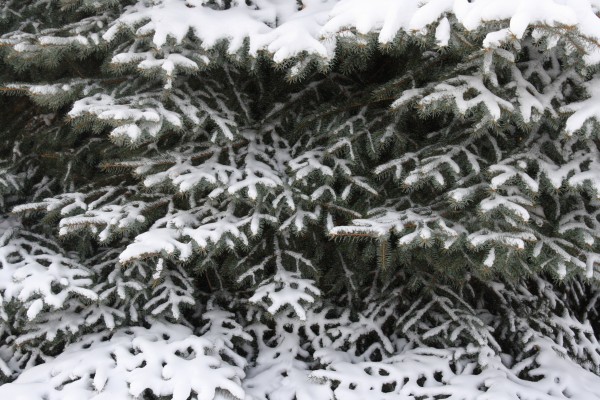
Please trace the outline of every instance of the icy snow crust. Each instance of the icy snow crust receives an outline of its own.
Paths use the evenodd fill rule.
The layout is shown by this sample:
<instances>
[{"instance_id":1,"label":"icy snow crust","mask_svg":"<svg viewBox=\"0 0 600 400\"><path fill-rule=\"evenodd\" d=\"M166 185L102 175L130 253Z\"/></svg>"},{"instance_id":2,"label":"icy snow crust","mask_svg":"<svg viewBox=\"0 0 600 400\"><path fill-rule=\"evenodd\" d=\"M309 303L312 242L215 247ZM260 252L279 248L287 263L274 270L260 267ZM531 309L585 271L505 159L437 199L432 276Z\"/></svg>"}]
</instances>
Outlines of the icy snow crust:
<instances>
[{"instance_id":1,"label":"icy snow crust","mask_svg":"<svg viewBox=\"0 0 600 400\"><path fill-rule=\"evenodd\" d=\"M483 42L485 47L492 47L512 38L521 39L528 28L544 25L567 28L576 26L582 35L597 43L600 38L600 19L596 14L600 9L600 0L473 0L303 0L300 6L295 1L259 0L248 6L245 1L233 1L229 9L213 9L214 3L203 0L162 0L151 2L141 1L130 7L103 35L104 40L111 41L120 30L132 27L138 35L152 35L153 42L159 49L167 43L169 37L180 43L190 32L200 40L205 48L212 48L220 41L227 39L229 53L237 53L247 46L250 54L255 55L260 51L267 51L277 63L305 52L315 55L326 61L334 57L336 40L339 36L359 34L364 35L378 32L378 42L383 45L393 42L399 33L425 34L432 28L440 45L446 45L452 29L447 17L451 14L457 23L468 30L476 30L487 22L508 21L507 28L489 32ZM114 57L113 62L129 62L136 59L137 55L124 53ZM600 50L592 49L586 60L590 64L600 62Z\"/></svg>"}]
</instances>

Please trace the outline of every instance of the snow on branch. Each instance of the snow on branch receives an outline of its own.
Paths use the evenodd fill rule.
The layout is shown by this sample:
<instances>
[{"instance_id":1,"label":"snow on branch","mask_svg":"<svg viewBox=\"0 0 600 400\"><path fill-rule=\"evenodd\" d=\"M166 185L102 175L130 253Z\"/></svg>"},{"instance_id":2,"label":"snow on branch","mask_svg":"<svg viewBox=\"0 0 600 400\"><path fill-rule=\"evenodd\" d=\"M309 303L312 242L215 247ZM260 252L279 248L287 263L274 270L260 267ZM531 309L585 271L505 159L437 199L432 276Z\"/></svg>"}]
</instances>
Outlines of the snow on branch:
<instances>
[{"instance_id":1,"label":"snow on branch","mask_svg":"<svg viewBox=\"0 0 600 400\"><path fill-rule=\"evenodd\" d=\"M220 398L220 393L224 392L238 399L244 399L244 392L240 383L245 374L242 370L223 361L218 354L212 354L213 343L204 338L193 335L188 327L154 320L149 328L133 327L105 333L87 335L68 347L56 358L45 363L29 369L13 383L0 386L0 396L4 398L27 398L32 400L53 399L95 399L136 398L147 391L156 396L167 396L174 400L185 400L191 397L197 400L211 400Z\"/></svg>"},{"instance_id":2,"label":"snow on branch","mask_svg":"<svg viewBox=\"0 0 600 400\"><path fill-rule=\"evenodd\" d=\"M440 43L446 43L456 26L468 30L476 30L487 22L496 21L507 21L508 33L517 38L522 38L527 29L539 26L559 27L577 27L582 35L597 43L598 38L598 21L595 15L599 7L595 2L569 0L565 2L543 0L542 4L516 0L504 1L499 0L470 2L463 0L446 1L435 0L424 2L413 0L402 1L378 0L367 4L359 0L322 1L305 0L298 4L269 1L252 2L232 1L226 6L218 6L214 3L176 0L163 0L151 5L140 2L130 7L103 35L104 40L113 40L118 31L127 28L134 29L137 35L152 35L154 45L159 48L166 44L169 37L180 43L191 33L202 41L204 48L212 48L221 41L228 40L228 51L233 54L241 50L247 42L251 56L262 50L272 54L275 61L279 62L305 52L329 61L333 58L336 38L341 32L352 31L362 35L377 33L379 44L391 43L400 32L416 35L424 34L440 21L445 21L442 28L434 29ZM455 24L449 24L445 16L454 15ZM597 62L600 56L590 56L590 62ZM497 36L496 32L489 32L488 37ZM591 49L592 54L600 54L599 50ZM487 40L483 41L496 44L497 40Z\"/></svg>"}]
</instances>

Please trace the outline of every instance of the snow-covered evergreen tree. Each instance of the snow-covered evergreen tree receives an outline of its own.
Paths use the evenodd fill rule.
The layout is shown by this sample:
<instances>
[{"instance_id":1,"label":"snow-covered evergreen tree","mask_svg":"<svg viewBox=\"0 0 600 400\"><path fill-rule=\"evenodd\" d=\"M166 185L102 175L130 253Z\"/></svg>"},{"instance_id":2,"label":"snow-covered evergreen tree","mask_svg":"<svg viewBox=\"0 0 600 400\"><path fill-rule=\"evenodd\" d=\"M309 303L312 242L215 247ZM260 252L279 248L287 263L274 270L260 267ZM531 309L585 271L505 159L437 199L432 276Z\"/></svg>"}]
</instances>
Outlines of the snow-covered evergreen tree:
<instances>
[{"instance_id":1,"label":"snow-covered evergreen tree","mask_svg":"<svg viewBox=\"0 0 600 400\"><path fill-rule=\"evenodd\" d=\"M5 0L0 3L0 275L0 399L54 400L149 399L345 400L382 399L600 399L600 4L598 0Z\"/></svg>"}]
</instances>

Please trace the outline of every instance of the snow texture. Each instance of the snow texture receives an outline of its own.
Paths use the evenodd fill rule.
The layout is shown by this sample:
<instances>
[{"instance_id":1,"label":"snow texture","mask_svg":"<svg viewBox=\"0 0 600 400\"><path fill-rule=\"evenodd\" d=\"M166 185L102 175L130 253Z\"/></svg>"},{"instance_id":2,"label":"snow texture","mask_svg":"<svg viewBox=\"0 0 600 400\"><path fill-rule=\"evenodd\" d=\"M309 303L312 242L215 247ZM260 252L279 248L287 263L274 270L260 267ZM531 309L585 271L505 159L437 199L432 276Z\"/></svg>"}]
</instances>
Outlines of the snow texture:
<instances>
[{"instance_id":1,"label":"snow texture","mask_svg":"<svg viewBox=\"0 0 600 400\"><path fill-rule=\"evenodd\" d=\"M240 384L244 374L241 369L224 363L218 355L211 354L214 344L207 339L195 336L184 326L156 321L148 328L133 327L103 334L84 335L76 344L69 346L52 362L27 370L13 383L0 386L0 397L18 400L41 400L128 399L139 398L147 389L158 396L167 396L174 400L185 400L191 397L198 400L213 400L219 391L227 392L235 398L244 399L244 392Z\"/></svg>"},{"instance_id":2,"label":"snow texture","mask_svg":"<svg viewBox=\"0 0 600 400\"><path fill-rule=\"evenodd\" d=\"M522 38L528 28L544 25L552 27L568 27L577 26L581 33L594 41L600 39L598 18L595 14L600 10L600 4L595 0L547 0L532 2L517 0L431 0L427 1L407 0L401 2L392 0L376 0L366 3L360 0L305 0L300 3L264 0L249 4L242 1L232 1L228 9L220 9L209 2L190 0L162 0L151 5L141 2L131 6L102 36L107 41L113 40L118 31L127 27L133 28L138 35L152 35L153 44L159 49L166 44L169 37L180 43L190 32L201 41L204 48L211 48L221 41L226 40L229 53L233 54L241 50L247 41L250 54L255 55L260 51L267 51L277 63L305 52L330 61L334 55L336 36L343 31L353 31L364 36L378 31L378 41L382 44L392 42L399 33L424 34L436 24L436 37L441 46L446 46L452 29L446 15L453 14L456 23L468 30L476 30L488 21L508 21L506 30L490 32L484 42L491 47L511 37ZM112 62L128 62L135 59L135 55L120 54ZM591 64L600 61L600 52L596 50L589 54L588 59Z\"/></svg>"},{"instance_id":3,"label":"snow texture","mask_svg":"<svg viewBox=\"0 0 600 400\"><path fill-rule=\"evenodd\" d=\"M36 168L15 173L0 159L0 206L11 203L13 216L0 220L0 340L0 400L131 400L150 395L174 399L303 400L429 398L464 400L591 400L600 398L600 347L590 320L596 318L599 294L578 280L600 278L600 152L598 148L600 35L600 0L252 0L134 0L124 7L116 1L86 0L70 4L89 17L62 27L19 26L0 37L0 43L17 67L42 65L67 52L76 59L108 51L106 74L123 73L117 79L78 77L67 82L5 85L9 94L27 94L36 104L65 112L68 127L105 162L106 176L133 183L76 182L70 172L57 179ZM264 55L296 79L315 65L327 69L349 42L359 63L362 48L390 49L407 39L430 46L413 60L429 77L409 69L379 92L355 99L365 88L338 74L315 77L283 94L249 73ZM354 277L370 267L341 253L318 254L326 238L368 239L364 259L378 260L358 292ZM534 273L525 285L484 280L504 266L514 275L532 271L532 263L564 284L562 295ZM461 275L458 289L442 285L418 263L441 263L447 268L480 273ZM90 257L83 257L41 234L56 221L57 239L88 238ZM414 131L398 122L409 113L411 119L438 117L445 125L428 132ZM0 21L27 10L15 0L0 3ZM464 53L456 64L445 65L445 55L459 48ZM339 275L334 283L318 281L329 269ZM234 277L237 293L227 294L223 281ZM343 294L329 302L324 286ZM198 279L210 287L212 294L199 293ZM413 276L389 263L419 269ZM15 215L28 215L32 232ZM316 265L339 255L338 265ZM39 173L45 177L32 185L27 179ZM115 160L113 155L136 154L132 159ZM237 62L250 64L248 70L231 66ZM114 144L97 137L106 131ZM50 138L46 129L32 134ZM124 179L111 169L128 171Z\"/></svg>"}]
</instances>

